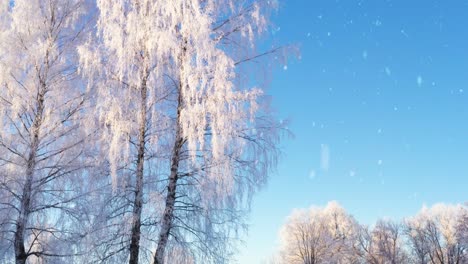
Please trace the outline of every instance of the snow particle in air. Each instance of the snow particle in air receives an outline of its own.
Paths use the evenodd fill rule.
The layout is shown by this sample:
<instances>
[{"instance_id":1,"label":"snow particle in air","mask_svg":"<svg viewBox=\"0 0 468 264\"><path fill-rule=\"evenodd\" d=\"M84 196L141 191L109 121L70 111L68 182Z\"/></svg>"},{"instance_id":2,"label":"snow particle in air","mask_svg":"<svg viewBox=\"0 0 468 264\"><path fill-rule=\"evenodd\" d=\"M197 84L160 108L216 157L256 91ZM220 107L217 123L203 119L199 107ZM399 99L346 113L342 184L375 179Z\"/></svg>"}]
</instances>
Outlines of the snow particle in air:
<instances>
[{"instance_id":1,"label":"snow particle in air","mask_svg":"<svg viewBox=\"0 0 468 264\"><path fill-rule=\"evenodd\" d=\"M316 171L312 169L313 170L310 170L309 174L309 178L313 180L314 179L316 178Z\"/></svg>"},{"instance_id":2,"label":"snow particle in air","mask_svg":"<svg viewBox=\"0 0 468 264\"><path fill-rule=\"evenodd\" d=\"M324 144L322 144L321 147L321 169L326 172L329 170L330 164L330 151L328 145Z\"/></svg>"},{"instance_id":3,"label":"snow particle in air","mask_svg":"<svg viewBox=\"0 0 468 264\"><path fill-rule=\"evenodd\" d=\"M418 86L421 87L423 82L423 80L421 76L420 75L416 77L418 78L416 80Z\"/></svg>"},{"instance_id":4,"label":"snow particle in air","mask_svg":"<svg viewBox=\"0 0 468 264\"><path fill-rule=\"evenodd\" d=\"M389 67L385 67L385 72L387 76L391 76L391 71Z\"/></svg>"},{"instance_id":5,"label":"snow particle in air","mask_svg":"<svg viewBox=\"0 0 468 264\"><path fill-rule=\"evenodd\" d=\"M401 35L402 33L405 37L409 37L409 36L405 31L404 29L401 29L400 33L401 31Z\"/></svg>"}]
</instances>

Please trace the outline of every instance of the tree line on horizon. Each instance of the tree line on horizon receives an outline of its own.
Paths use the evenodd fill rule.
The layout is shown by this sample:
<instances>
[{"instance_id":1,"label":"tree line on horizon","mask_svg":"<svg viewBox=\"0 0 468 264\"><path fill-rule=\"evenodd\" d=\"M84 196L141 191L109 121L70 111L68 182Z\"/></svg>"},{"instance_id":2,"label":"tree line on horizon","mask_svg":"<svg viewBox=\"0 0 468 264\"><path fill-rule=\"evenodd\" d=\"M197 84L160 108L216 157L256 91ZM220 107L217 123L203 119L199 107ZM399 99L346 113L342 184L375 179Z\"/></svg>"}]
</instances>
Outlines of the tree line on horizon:
<instances>
[{"instance_id":1,"label":"tree line on horizon","mask_svg":"<svg viewBox=\"0 0 468 264\"><path fill-rule=\"evenodd\" d=\"M468 204L437 204L429 208L424 206L416 215L400 221L389 219L381 219L371 226L361 224L341 206L334 201L329 203L324 207L312 207L308 209L300 209L293 211L280 230L280 246L270 262L274 264L393 264L468 264Z\"/></svg>"},{"instance_id":2,"label":"tree line on horizon","mask_svg":"<svg viewBox=\"0 0 468 264\"><path fill-rule=\"evenodd\" d=\"M263 91L272 59L282 56L284 49L273 47L257 47L257 41L269 28L268 16L276 7L276 1L256 0L116 0L1 0L0 5L0 263L32 263L154 263L225 263L231 260L238 240L247 228L245 221L252 195L266 183L269 173L275 168L279 155L278 143L287 130L286 122L278 120L269 106L269 99Z\"/></svg>"}]
</instances>

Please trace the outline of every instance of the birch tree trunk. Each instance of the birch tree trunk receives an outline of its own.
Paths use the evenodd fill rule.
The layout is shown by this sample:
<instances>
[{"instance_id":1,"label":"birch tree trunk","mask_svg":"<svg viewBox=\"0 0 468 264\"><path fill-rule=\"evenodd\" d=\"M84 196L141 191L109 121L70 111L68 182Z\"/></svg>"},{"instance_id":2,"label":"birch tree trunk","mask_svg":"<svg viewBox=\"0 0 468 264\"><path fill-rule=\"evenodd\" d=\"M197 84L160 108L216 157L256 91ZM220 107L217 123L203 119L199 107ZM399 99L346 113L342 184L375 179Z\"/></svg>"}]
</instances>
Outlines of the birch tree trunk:
<instances>
[{"instance_id":1,"label":"birch tree trunk","mask_svg":"<svg viewBox=\"0 0 468 264\"><path fill-rule=\"evenodd\" d=\"M137 163L136 174L135 196L133 204L133 220L131 233L130 256L129 264L137 264L139 259L139 254L141 231L140 233L141 226L141 222L143 191L143 181L144 169L145 149L146 135L147 97L147 85L148 71L146 70L140 87L141 97L140 122L138 140L138 149L136 163Z\"/></svg>"},{"instance_id":2,"label":"birch tree trunk","mask_svg":"<svg viewBox=\"0 0 468 264\"><path fill-rule=\"evenodd\" d=\"M180 117L182 105L181 85L179 85L178 107L177 112L177 121L175 135L175 141L172 152L171 164L170 171L169 182L167 188L167 193L165 201L165 209L162 218L161 230L160 230L158 243L153 263L156 264L164 264L165 251L173 223L174 213L174 208L176 200L176 191L178 178L178 174L180 158L180 153L182 148L184 144L184 140L182 136L180 124Z\"/></svg>"},{"instance_id":3,"label":"birch tree trunk","mask_svg":"<svg viewBox=\"0 0 468 264\"><path fill-rule=\"evenodd\" d=\"M25 181L22 193L18 217L16 223L16 229L14 233L14 239L15 259L17 264L25 264L28 257L28 254L25 249L25 238L24 236L30 213L32 196L33 196L32 187L33 178L36 165L36 159L39 143L39 135L43 117L44 105L44 98L46 91L46 83L41 79L41 87L37 96L37 108L32 127L30 128L31 138L30 152L29 152L26 166Z\"/></svg>"},{"instance_id":4,"label":"birch tree trunk","mask_svg":"<svg viewBox=\"0 0 468 264\"><path fill-rule=\"evenodd\" d=\"M50 1L34 0L15 0L10 2L8 10L0 14L2 20L0 39L0 122L3 130L0 136L0 157L2 169L0 195L5 191L10 194L8 200L0 209L0 215L5 216L5 221L0 222L7 236L0 235L12 244L7 249L12 251L7 258L0 257L0 263L45 263L47 257L62 257L74 255L78 251L74 247L83 236L82 229L76 227L82 216L78 211L84 196L78 183L85 164L81 149L84 135L79 128L85 94L81 87L81 79L77 76L75 55L77 43L81 41L80 35L85 29L84 13L86 6L85 0Z\"/></svg>"},{"instance_id":5,"label":"birch tree trunk","mask_svg":"<svg viewBox=\"0 0 468 264\"><path fill-rule=\"evenodd\" d=\"M179 78L178 97L177 111L175 133L174 144L171 156L171 163L169 181L167 187L167 192L165 202L165 209L162 218L162 222L156 251L153 263L156 264L164 264L165 252L173 223L174 213L174 208L176 200L176 196L178 176L180 157L181 150L184 144L184 140L182 134L180 121L181 113L183 105L182 82L181 78ZM186 53L186 48L183 48L183 52ZM182 59L178 60L182 62Z\"/></svg>"}]
</instances>

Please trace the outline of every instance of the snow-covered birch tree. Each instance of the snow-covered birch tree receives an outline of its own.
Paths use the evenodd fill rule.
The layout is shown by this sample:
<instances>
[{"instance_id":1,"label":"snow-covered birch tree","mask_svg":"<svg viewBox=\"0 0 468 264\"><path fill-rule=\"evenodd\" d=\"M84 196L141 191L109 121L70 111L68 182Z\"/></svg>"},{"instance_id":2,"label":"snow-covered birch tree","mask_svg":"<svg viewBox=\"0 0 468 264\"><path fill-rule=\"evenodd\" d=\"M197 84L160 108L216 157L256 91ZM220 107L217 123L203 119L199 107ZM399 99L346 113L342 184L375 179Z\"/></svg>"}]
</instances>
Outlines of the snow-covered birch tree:
<instances>
[{"instance_id":1,"label":"snow-covered birch tree","mask_svg":"<svg viewBox=\"0 0 468 264\"><path fill-rule=\"evenodd\" d=\"M283 125L276 121L266 109L260 110L262 90L245 85L252 82L238 72L240 67L273 52L255 53L255 38L266 28L266 19L262 11L271 7L268 1L175 1L109 1L101 0L96 2L99 12L96 36L86 45L80 48L82 71L90 80L89 85L96 95L97 124L103 124L102 149L108 154L114 186L125 197L131 197L128 205L116 204L122 213L115 214L131 222L125 236L129 238L120 243L106 243L115 245L113 253L129 248L130 263L136 263L140 258L142 234L146 234L146 242L157 241L154 262L161 263L171 255L165 253L167 247L183 250L193 258L200 253L205 261L225 261L231 250L227 250L233 231L243 224L241 217L252 193L266 181L267 174L274 165L278 154L275 144L278 140L278 131ZM145 217L152 220L147 222L150 227L143 233L140 228ZM131 208L131 213L126 213L126 208ZM152 230L156 235L150 237Z\"/></svg>"},{"instance_id":2,"label":"snow-covered birch tree","mask_svg":"<svg viewBox=\"0 0 468 264\"><path fill-rule=\"evenodd\" d=\"M4 256L6 261L14 260L18 263L25 263L30 259L52 258L47 263L54 263L54 257L70 256L78 253L72 247L79 242L80 232L80 211L82 193L81 189L82 171L86 163L83 159L83 145L85 136L79 125L86 97L83 88L77 75L76 45L80 39L80 34L84 28L84 1L80 0L16 0L14 1L2 1L0 11L0 130L0 165L1 169L0 182L0 226L1 236L9 246L0 248L7 251Z\"/></svg>"},{"instance_id":3,"label":"snow-covered birch tree","mask_svg":"<svg viewBox=\"0 0 468 264\"><path fill-rule=\"evenodd\" d=\"M457 237L460 242L461 246L465 249L467 256L468 254L468 202L463 205L465 206L465 210L462 211L461 216L459 219L459 222L457 226L458 234L457 232Z\"/></svg>"},{"instance_id":4,"label":"snow-covered birch tree","mask_svg":"<svg viewBox=\"0 0 468 264\"><path fill-rule=\"evenodd\" d=\"M391 264L402 263L408 263L409 261L408 254L406 250L406 241L404 237L403 228L401 224L388 220L379 220L372 229L366 226L361 226L356 237L355 246L355 252L363 263L376 264L393 263Z\"/></svg>"},{"instance_id":5,"label":"snow-covered birch tree","mask_svg":"<svg viewBox=\"0 0 468 264\"><path fill-rule=\"evenodd\" d=\"M352 216L348 215L342 207L335 202L329 202L325 208L312 208L308 210L298 210L292 213L283 227L280 232L281 241L280 256L281 263L313 264L326 263L357 263L353 249L353 245L358 229L357 223Z\"/></svg>"},{"instance_id":6,"label":"snow-covered birch tree","mask_svg":"<svg viewBox=\"0 0 468 264\"><path fill-rule=\"evenodd\" d=\"M430 208L425 207L415 216L407 219L405 223L407 234L415 263L446 263L450 264L459 263L464 263L468 262L468 250L466 247L466 237L463 236L463 231L461 223L463 223L467 213L467 208L462 205L453 205L437 204Z\"/></svg>"},{"instance_id":7,"label":"snow-covered birch tree","mask_svg":"<svg viewBox=\"0 0 468 264\"><path fill-rule=\"evenodd\" d=\"M170 17L175 24L169 29L178 47L170 56L167 71L168 81L173 84L176 96L173 114L173 131L170 136L171 155L168 180L166 185L164 211L161 217L161 224L153 263L165 263L165 250L171 239L186 248L198 259L202 259L206 263L211 262L220 263L228 260L232 251L230 247L234 233L243 224L242 215L250 200L250 195L266 181L267 174L276 162L278 152L276 146L281 125L273 119L268 111L260 111L259 107L263 92L258 88L249 87L239 69L240 64L249 62L266 54L264 52L253 56L256 38L267 26L263 11L272 7L270 2L254 1L171 1Z\"/></svg>"},{"instance_id":8,"label":"snow-covered birch tree","mask_svg":"<svg viewBox=\"0 0 468 264\"><path fill-rule=\"evenodd\" d=\"M82 74L88 78L88 86L94 95L95 113L89 120L88 127L99 127L101 138L99 142L102 155L109 162L112 190L105 194L101 215L97 218L102 232L96 236L96 257L97 261L121 262L138 263L139 259L148 259L150 251L143 247L143 233L142 226L153 226L158 216L159 191L154 183L158 181L157 151L159 147L159 138L168 125L165 110L173 92L162 80L169 53L178 48L178 44L173 39L168 29L172 27L169 15L170 1L143 0L139 1L119 1L97 0L96 5L98 13L96 32L90 36L88 43L79 48ZM146 203L150 204L145 218L142 206ZM144 257L139 253L146 252ZM164 6L158 2L165 2Z\"/></svg>"}]
</instances>

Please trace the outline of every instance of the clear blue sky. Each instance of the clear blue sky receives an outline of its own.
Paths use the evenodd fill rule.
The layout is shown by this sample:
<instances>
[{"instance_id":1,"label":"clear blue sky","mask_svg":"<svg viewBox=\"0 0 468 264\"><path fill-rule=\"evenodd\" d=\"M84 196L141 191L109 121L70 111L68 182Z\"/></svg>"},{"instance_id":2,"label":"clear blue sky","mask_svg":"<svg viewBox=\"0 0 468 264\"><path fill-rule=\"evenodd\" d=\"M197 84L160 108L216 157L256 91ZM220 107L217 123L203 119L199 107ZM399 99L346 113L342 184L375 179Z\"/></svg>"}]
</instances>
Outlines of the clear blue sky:
<instances>
[{"instance_id":1,"label":"clear blue sky","mask_svg":"<svg viewBox=\"0 0 468 264\"><path fill-rule=\"evenodd\" d=\"M286 66L277 65L269 92L274 97L274 105L281 116L291 118L291 128L296 137L283 142L284 156L276 174L271 177L268 186L254 198L250 220L251 226L244 248L238 256L239 264L257 264L269 258L276 246L278 230L293 209L325 204L331 200L336 200L361 222L368 224L380 217L389 217L397 219L415 214L423 204L431 205L437 202L456 203L468 201L468 1L456 0L392 0L342 1L324 0L282 0L279 12L272 18L277 28L274 37L281 43L295 43L300 46L301 60L291 59Z\"/></svg>"}]
</instances>

